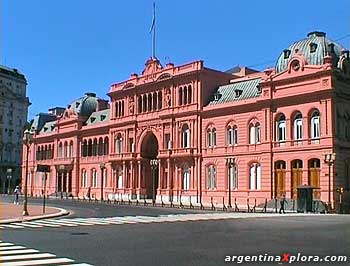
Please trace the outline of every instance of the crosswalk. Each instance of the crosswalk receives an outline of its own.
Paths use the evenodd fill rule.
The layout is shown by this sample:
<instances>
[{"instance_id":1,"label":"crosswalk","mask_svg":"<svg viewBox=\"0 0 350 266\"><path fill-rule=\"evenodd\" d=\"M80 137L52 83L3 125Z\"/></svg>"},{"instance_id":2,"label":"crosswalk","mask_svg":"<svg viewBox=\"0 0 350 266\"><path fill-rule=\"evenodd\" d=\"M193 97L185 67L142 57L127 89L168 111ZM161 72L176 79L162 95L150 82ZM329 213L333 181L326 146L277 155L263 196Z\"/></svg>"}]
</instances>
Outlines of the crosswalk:
<instances>
[{"instance_id":1,"label":"crosswalk","mask_svg":"<svg viewBox=\"0 0 350 266\"><path fill-rule=\"evenodd\" d=\"M23 247L25 246L16 245L12 243L0 241L0 266L25 266L34 265L38 266L43 265L50 265L55 266L53 265L69 266L67 265L74 266L72 265L79 266L92 266L91 264L83 263L76 263L73 259L67 258L58 258L55 254L49 253L43 253L35 249L29 248Z\"/></svg>"},{"instance_id":2,"label":"crosswalk","mask_svg":"<svg viewBox=\"0 0 350 266\"><path fill-rule=\"evenodd\" d=\"M281 217L280 215L265 213L231 213L206 213L184 214L177 214L153 216L122 216L116 217L94 218L72 218L50 219L7 224L1 224L0 229L22 229L27 228L34 229L46 227L49 228L70 227L85 226L94 226L132 224L163 223L180 222L193 221L214 220L242 218L271 217ZM291 214L300 216L302 214Z\"/></svg>"}]
</instances>

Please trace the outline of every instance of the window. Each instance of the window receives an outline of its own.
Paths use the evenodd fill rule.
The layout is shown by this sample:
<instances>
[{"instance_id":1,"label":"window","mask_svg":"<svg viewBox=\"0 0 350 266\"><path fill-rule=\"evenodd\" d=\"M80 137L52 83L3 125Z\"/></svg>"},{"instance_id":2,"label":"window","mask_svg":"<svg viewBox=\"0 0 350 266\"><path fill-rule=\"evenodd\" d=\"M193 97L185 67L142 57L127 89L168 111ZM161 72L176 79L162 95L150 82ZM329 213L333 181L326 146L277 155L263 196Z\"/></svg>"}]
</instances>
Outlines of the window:
<instances>
[{"instance_id":1,"label":"window","mask_svg":"<svg viewBox=\"0 0 350 266\"><path fill-rule=\"evenodd\" d=\"M188 190L190 189L190 171L188 165L185 165L183 169L183 176L182 185L182 189L187 191Z\"/></svg>"},{"instance_id":2,"label":"window","mask_svg":"<svg viewBox=\"0 0 350 266\"><path fill-rule=\"evenodd\" d=\"M190 130L187 124L184 124L182 128L182 148L190 148Z\"/></svg>"},{"instance_id":3,"label":"window","mask_svg":"<svg viewBox=\"0 0 350 266\"><path fill-rule=\"evenodd\" d=\"M301 113L299 113L295 116L293 124L293 128L294 140L301 140L303 138L302 133L302 126L303 122L302 121L302 117Z\"/></svg>"},{"instance_id":4,"label":"window","mask_svg":"<svg viewBox=\"0 0 350 266\"><path fill-rule=\"evenodd\" d=\"M261 128L259 123L256 123L255 127L256 131L256 143L259 144L261 143Z\"/></svg>"},{"instance_id":5,"label":"window","mask_svg":"<svg viewBox=\"0 0 350 266\"><path fill-rule=\"evenodd\" d=\"M170 135L168 132L166 135L165 133L164 140L164 147L167 149L171 149L171 144Z\"/></svg>"},{"instance_id":6,"label":"window","mask_svg":"<svg viewBox=\"0 0 350 266\"><path fill-rule=\"evenodd\" d=\"M261 140L261 130L260 123L258 122L254 123L256 124L250 123L249 128L249 144L260 144Z\"/></svg>"},{"instance_id":7,"label":"window","mask_svg":"<svg viewBox=\"0 0 350 266\"><path fill-rule=\"evenodd\" d=\"M97 182L98 177L96 169L93 169L92 172L92 181L91 183L93 188L97 188L98 184L98 180Z\"/></svg>"},{"instance_id":8,"label":"window","mask_svg":"<svg viewBox=\"0 0 350 266\"><path fill-rule=\"evenodd\" d=\"M134 152L134 143L133 138L129 138L129 152Z\"/></svg>"},{"instance_id":9,"label":"window","mask_svg":"<svg viewBox=\"0 0 350 266\"><path fill-rule=\"evenodd\" d=\"M260 164L257 164L255 163L250 165L249 178L249 189L252 190L260 190L261 186L261 168Z\"/></svg>"},{"instance_id":10,"label":"window","mask_svg":"<svg viewBox=\"0 0 350 266\"><path fill-rule=\"evenodd\" d=\"M238 172L237 165L233 164L235 163L230 163L228 166L228 176L229 180L228 187L230 186L231 189L237 189L238 187Z\"/></svg>"},{"instance_id":11,"label":"window","mask_svg":"<svg viewBox=\"0 0 350 266\"><path fill-rule=\"evenodd\" d=\"M215 147L216 145L216 129L214 128L208 128L207 131L207 147Z\"/></svg>"},{"instance_id":12,"label":"window","mask_svg":"<svg viewBox=\"0 0 350 266\"><path fill-rule=\"evenodd\" d=\"M276 133L277 141L282 142L286 141L286 119L284 115L285 114L281 114L276 122Z\"/></svg>"},{"instance_id":13,"label":"window","mask_svg":"<svg viewBox=\"0 0 350 266\"><path fill-rule=\"evenodd\" d=\"M316 139L320 138L320 114L318 110L317 110L315 111L314 111L311 117L311 121L310 125L311 129L311 139Z\"/></svg>"},{"instance_id":14,"label":"window","mask_svg":"<svg viewBox=\"0 0 350 266\"><path fill-rule=\"evenodd\" d=\"M121 167L120 166L117 170L117 188L121 189L122 187L123 189L123 172Z\"/></svg>"},{"instance_id":15,"label":"window","mask_svg":"<svg viewBox=\"0 0 350 266\"><path fill-rule=\"evenodd\" d=\"M81 186L84 188L88 186L87 181L87 173L85 169L83 169L82 172Z\"/></svg>"},{"instance_id":16,"label":"window","mask_svg":"<svg viewBox=\"0 0 350 266\"><path fill-rule=\"evenodd\" d=\"M210 189L215 189L216 187L216 169L215 165L210 165L209 167L208 165L207 171L208 169L207 178L207 188Z\"/></svg>"},{"instance_id":17,"label":"window","mask_svg":"<svg viewBox=\"0 0 350 266\"><path fill-rule=\"evenodd\" d=\"M117 154L121 154L122 152L122 146L123 142L121 134L119 133L117 136L115 144L116 148L115 146L116 152Z\"/></svg>"},{"instance_id":18,"label":"window","mask_svg":"<svg viewBox=\"0 0 350 266\"><path fill-rule=\"evenodd\" d=\"M62 143L59 143L58 150L58 158L62 158Z\"/></svg>"}]
</instances>

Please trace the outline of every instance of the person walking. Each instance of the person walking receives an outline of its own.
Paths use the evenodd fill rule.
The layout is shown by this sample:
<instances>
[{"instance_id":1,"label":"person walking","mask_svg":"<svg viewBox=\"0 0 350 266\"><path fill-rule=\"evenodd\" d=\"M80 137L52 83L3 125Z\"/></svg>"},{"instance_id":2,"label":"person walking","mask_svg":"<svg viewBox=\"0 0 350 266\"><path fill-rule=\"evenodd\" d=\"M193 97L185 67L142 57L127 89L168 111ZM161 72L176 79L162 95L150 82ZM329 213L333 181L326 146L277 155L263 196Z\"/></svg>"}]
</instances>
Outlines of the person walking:
<instances>
[{"instance_id":1,"label":"person walking","mask_svg":"<svg viewBox=\"0 0 350 266\"><path fill-rule=\"evenodd\" d=\"M285 204L287 204L285 193L283 193L281 198L280 201L280 208L279 213L282 214L282 211L284 215L285 213Z\"/></svg>"},{"instance_id":2,"label":"person walking","mask_svg":"<svg viewBox=\"0 0 350 266\"><path fill-rule=\"evenodd\" d=\"M20 190L19 186L16 186L15 191L14 189L15 199L14 204L18 205L19 203L19 198Z\"/></svg>"}]
</instances>

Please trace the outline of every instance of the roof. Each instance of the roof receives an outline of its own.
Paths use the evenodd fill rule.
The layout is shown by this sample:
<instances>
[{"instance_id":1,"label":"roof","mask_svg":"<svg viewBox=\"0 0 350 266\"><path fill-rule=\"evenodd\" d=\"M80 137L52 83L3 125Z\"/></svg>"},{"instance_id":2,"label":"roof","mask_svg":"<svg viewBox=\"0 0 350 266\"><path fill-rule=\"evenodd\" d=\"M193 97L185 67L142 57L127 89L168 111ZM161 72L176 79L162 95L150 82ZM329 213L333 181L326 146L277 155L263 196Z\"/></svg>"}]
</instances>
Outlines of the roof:
<instances>
[{"instance_id":1,"label":"roof","mask_svg":"<svg viewBox=\"0 0 350 266\"><path fill-rule=\"evenodd\" d=\"M37 132L41 132L42 129L44 125L48 122L50 122L55 120L58 118L54 115L45 113L40 113L35 116L31 125L31 129L35 130Z\"/></svg>"},{"instance_id":2,"label":"roof","mask_svg":"<svg viewBox=\"0 0 350 266\"><path fill-rule=\"evenodd\" d=\"M224 103L237 101L258 97L259 95L258 84L260 83L261 79L262 78L257 78L259 79L252 79L233 83L226 85L220 86L214 94L208 105L222 104Z\"/></svg>"},{"instance_id":3,"label":"roof","mask_svg":"<svg viewBox=\"0 0 350 266\"><path fill-rule=\"evenodd\" d=\"M98 112L93 112L87 120L86 123L86 125L94 125L96 124L109 122L110 114L110 109L104 109L106 110L96 111Z\"/></svg>"},{"instance_id":4,"label":"roof","mask_svg":"<svg viewBox=\"0 0 350 266\"><path fill-rule=\"evenodd\" d=\"M316 31L308 34L306 39L303 39L294 43L291 45L281 53L276 63L275 70L276 68L276 73L286 70L289 62L297 52L302 54L310 65L320 65L324 64L324 60L325 56L329 55L333 56L333 63L336 67L338 62L340 55L341 57L342 50L345 50L341 45L327 38L325 33ZM334 45L334 50L332 53L330 45ZM285 52L289 52L291 54L289 56L285 56ZM315 49L313 53L311 47L314 44Z\"/></svg>"},{"instance_id":5,"label":"roof","mask_svg":"<svg viewBox=\"0 0 350 266\"><path fill-rule=\"evenodd\" d=\"M71 111L71 113L80 115L81 116L90 116L92 112L96 110L98 99L94 93L86 93L84 96L79 98L75 100L70 104L68 105L67 109Z\"/></svg>"},{"instance_id":6,"label":"roof","mask_svg":"<svg viewBox=\"0 0 350 266\"><path fill-rule=\"evenodd\" d=\"M50 133L56 130L53 129L55 129L57 122L58 121L49 121L51 122L46 122L43 126L39 133L41 134Z\"/></svg>"},{"instance_id":7,"label":"roof","mask_svg":"<svg viewBox=\"0 0 350 266\"><path fill-rule=\"evenodd\" d=\"M3 74L11 76L16 78L21 79L24 81L26 81L24 74L23 74L20 72L15 68L11 68L1 65L0 66L0 73L4 73Z\"/></svg>"}]
</instances>

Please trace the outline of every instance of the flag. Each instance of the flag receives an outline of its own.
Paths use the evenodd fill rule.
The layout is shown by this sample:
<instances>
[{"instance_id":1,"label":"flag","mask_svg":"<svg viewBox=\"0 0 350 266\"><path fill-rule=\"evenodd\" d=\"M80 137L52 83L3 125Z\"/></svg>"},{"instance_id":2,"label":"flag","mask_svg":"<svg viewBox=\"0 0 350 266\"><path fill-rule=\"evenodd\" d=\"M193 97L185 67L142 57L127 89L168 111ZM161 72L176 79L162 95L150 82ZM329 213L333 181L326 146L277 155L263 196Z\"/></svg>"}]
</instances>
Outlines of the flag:
<instances>
[{"instance_id":1,"label":"flag","mask_svg":"<svg viewBox=\"0 0 350 266\"><path fill-rule=\"evenodd\" d=\"M153 16L152 21L149 32L150 34L152 32L155 26L155 1L153 4Z\"/></svg>"}]
</instances>

